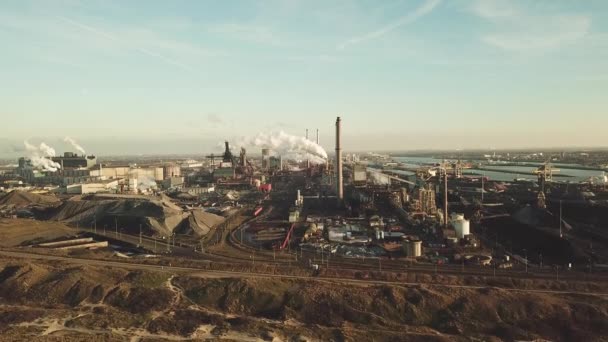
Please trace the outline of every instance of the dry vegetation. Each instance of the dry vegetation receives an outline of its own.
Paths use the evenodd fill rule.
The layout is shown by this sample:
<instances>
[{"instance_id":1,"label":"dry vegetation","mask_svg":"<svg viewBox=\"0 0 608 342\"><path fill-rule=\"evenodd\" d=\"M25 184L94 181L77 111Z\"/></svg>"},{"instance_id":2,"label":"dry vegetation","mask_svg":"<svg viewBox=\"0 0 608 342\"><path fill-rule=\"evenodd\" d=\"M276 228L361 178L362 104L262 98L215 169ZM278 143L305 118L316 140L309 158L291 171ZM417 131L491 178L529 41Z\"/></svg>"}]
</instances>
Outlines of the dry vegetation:
<instances>
[{"instance_id":1,"label":"dry vegetation","mask_svg":"<svg viewBox=\"0 0 608 342\"><path fill-rule=\"evenodd\" d=\"M310 340L361 341L365 340L388 341L467 341L474 337L487 341L531 340L541 338L556 341L606 341L608 334L608 299L595 296L515 292L493 288L473 289L458 289L427 285L412 287L381 285L367 286L311 280L249 279L223 278L210 279L184 275L174 277L168 274L52 263L28 263L0 259L0 334L15 340L37 339L51 341L60 338L113 340L121 341L130 336L139 336L144 341L175 339L224 338L236 340Z\"/></svg>"}]
</instances>

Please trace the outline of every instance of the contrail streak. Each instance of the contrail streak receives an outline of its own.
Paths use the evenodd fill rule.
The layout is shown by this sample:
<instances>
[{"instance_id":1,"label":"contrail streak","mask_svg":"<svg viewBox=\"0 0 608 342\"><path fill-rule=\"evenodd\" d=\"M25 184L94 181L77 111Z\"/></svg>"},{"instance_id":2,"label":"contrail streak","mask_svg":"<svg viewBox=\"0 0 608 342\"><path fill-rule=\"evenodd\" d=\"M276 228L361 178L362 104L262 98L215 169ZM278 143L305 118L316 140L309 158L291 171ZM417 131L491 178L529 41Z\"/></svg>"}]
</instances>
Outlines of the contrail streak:
<instances>
[{"instance_id":1,"label":"contrail streak","mask_svg":"<svg viewBox=\"0 0 608 342\"><path fill-rule=\"evenodd\" d=\"M426 2L412 12L402 17L398 20L374 31L361 35L353 37L338 45L336 49L342 50L349 46L361 43L365 41L374 39L386 34L406 24L410 23L431 12L442 0L426 0Z\"/></svg>"},{"instance_id":2,"label":"contrail streak","mask_svg":"<svg viewBox=\"0 0 608 342\"><path fill-rule=\"evenodd\" d=\"M129 42L123 41L108 33L94 27L80 23L71 19L64 17L59 16L57 18L73 26L77 27L82 30L90 32L103 37L109 40L125 45L134 50L146 55L160 60L170 65L178 67L187 71L193 71L193 68L189 66L167 57L159 53L151 51L147 49L132 45Z\"/></svg>"}]
</instances>

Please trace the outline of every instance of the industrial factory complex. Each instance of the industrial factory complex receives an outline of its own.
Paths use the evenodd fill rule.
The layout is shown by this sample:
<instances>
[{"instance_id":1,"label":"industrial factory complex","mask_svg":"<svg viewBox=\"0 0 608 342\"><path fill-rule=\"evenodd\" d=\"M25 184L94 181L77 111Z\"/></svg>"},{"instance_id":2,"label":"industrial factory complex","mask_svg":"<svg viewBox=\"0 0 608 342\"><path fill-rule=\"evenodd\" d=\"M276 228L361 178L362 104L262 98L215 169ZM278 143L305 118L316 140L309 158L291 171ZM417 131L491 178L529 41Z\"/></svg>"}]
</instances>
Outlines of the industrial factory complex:
<instances>
[{"instance_id":1,"label":"industrial factory complex","mask_svg":"<svg viewBox=\"0 0 608 342\"><path fill-rule=\"evenodd\" d=\"M319 144L319 130L314 141L307 136L292 136L284 133L248 144L223 143L224 152L193 159L155 158L112 159L68 151L56 157L43 142L40 147L29 145L30 154L20 157L16 165L0 169L0 215L6 218L60 221L86 236L85 247L113 249L121 255L157 255L248 264L262 261L319 271L330 269L394 272L408 268L422 272L465 272L522 274L552 274L561 270L575 272L601 272L608 264L608 232L604 229L608 219L608 193L600 157L580 152L547 154L527 152L438 154L429 156L345 152L341 139L343 121L339 116L335 122L335 154L329 156Z\"/></svg>"}]
</instances>

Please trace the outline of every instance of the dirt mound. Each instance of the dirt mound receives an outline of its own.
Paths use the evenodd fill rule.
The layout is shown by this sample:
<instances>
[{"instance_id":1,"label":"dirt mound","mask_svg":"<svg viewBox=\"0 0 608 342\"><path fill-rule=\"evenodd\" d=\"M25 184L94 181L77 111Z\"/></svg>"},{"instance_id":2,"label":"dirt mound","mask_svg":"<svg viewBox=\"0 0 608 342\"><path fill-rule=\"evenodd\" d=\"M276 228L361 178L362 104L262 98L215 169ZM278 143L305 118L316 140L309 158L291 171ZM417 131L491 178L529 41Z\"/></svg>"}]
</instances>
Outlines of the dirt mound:
<instances>
[{"instance_id":1,"label":"dirt mound","mask_svg":"<svg viewBox=\"0 0 608 342\"><path fill-rule=\"evenodd\" d=\"M28 219L6 219L0 218L0 247L10 247L30 245L46 241L53 240L63 237L73 235L74 231L62 223L49 221L39 221Z\"/></svg>"},{"instance_id":2,"label":"dirt mound","mask_svg":"<svg viewBox=\"0 0 608 342\"><path fill-rule=\"evenodd\" d=\"M137 314L145 314L154 311L165 309L170 306L173 297L171 292L167 289L163 288L153 288L120 286L116 288L107 295L104 302L122 310Z\"/></svg>"},{"instance_id":3,"label":"dirt mound","mask_svg":"<svg viewBox=\"0 0 608 342\"><path fill-rule=\"evenodd\" d=\"M0 301L16 304L29 304L34 303L46 306L59 305L76 306L83 303L104 303L124 311L140 314L148 313L153 310L158 310L170 305L173 297L170 291L163 286L166 278L152 276L145 272L128 272L124 270L81 266L74 267L70 266L58 267L36 264L17 264L7 263L0 267Z\"/></svg>"},{"instance_id":4,"label":"dirt mound","mask_svg":"<svg viewBox=\"0 0 608 342\"><path fill-rule=\"evenodd\" d=\"M96 222L98 227L103 226L113 227L117 225L127 232L139 234L139 225L143 226L145 234L159 234L165 236L171 235L174 230L189 216L182 209L170 202L169 198L134 197L132 198L100 196L88 196L77 200L66 201L49 215L47 219L66 222L73 225L92 226Z\"/></svg>"},{"instance_id":5,"label":"dirt mound","mask_svg":"<svg viewBox=\"0 0 608 342\"><path fill-rule=\"evenodd\" d=\"M561 296L538 294L531 294L492 289L441 289L383 286L360 287L349 285L337 285L295 281L179 278L177 281L191 300L200 305L234 314L285 320L296 320L306 324L313 324L329 327L340 327L346 325L366 326L370 328L385 329L411 326L428 329L444 334L456 336L477 336L483 339L498 338L509 340L542 338L558 341L582 340L589 341L599 340L608 333L608 300L598 298Z\"/></svg>"},{"instance_id":6,"label":"dirt mound","mask_svg":"<svg viewBox=\"0 0 608 342\"><path fill-rule=\"evenodd\" d=\"M36 264L16 265L6 264L0 272L0 298L11 303L36 303L46 305L54 305L59 304L74 306L86 301L97 302L103 298L105 292L112 287L113 282L121 278L124 271L116 271L103 269L79 267L67 267L58 269L54 267Z\"/></svg>"},{"instance_id":7,"label":"dirt mound","mask_svg":"<svg viewBox=\"0 0 608 342\"><path fill-rule=\"evenodd\" d=\"M194 209L191 213L188 219L188 223L189 223L187 231L184 233L189 233L191 232L198 236L204 236L208 234L210 230L225 221L224 217L210 213L200 209Z\"/></svg>"},{"instance_id":8,"label":"dirt mound","mask_svg":"<svg viewBox=\"0 0 608 342\"><path fill-rule=\"evenodd\" d=\"M48 195L42 195L25 191L16 190L10 192L4 196L0 197L0 207L7 207L9 206L13 208L18 209L26 208L32 206L54 206L59 204L60 200L54 196Z\"/></svg>"},{"instance_id":9,"label":"dirt mound","mask_svg":"<svg viewBox=\"0 0 608 342\"><path fill-rule=\"evenodd\" d=\"M306 340L303 336L312 336L312 340L355 341L468 341L472 340L495 341L533 340L538 339L557 341L605 341L608 334L608 299L600 296L532 293L492 288L449 288L430 285L413 287L389 285L358 285L341 282L291 280L258 278L245 279L215 278L205 279L187 276L171 277L167 274L86 266L75 267L56 263L51 264L8 262L0 259L0 304L15 313L0 319L0 328L18 334L14 324L31 321L43 315L47 317L57 310L75 311L65 323L66 328L74 327L78 333L92 328L94 333L134 327L145 330L143 335L168 336L207 339L225 334L239 340L253 336L267 340Z\"/></svg>"}]
</instances>

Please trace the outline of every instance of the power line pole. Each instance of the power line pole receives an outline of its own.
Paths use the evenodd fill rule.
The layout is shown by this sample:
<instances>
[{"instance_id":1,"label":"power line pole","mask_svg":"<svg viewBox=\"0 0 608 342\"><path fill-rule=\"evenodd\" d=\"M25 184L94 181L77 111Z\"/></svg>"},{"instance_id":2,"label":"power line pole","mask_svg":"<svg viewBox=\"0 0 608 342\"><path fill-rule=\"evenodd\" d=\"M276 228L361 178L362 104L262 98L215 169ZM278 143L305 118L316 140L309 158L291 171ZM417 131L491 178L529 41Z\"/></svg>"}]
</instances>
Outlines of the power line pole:
<instances>
[{"instance_id":1,"label":"power line pole","mask_svg":"<svg viewBox=\"0 0 608 342\"><path fill-rule=\"evenodd\" d=\"M560 238L564 237L563 236L562 231L562 200L560 200L560 216L559 220L560 220L559 224L559 228Z\"/></svg>"},{"instance_id":2,"label":"power line pole","mask_svg":"<svg viewBox=\"0 0 608 342\"><path fill-rule=\"evenodd\" d=\"M484 182L484 177L485 179L484 173L482 173L481 184L481 202L483 206L484 196L484 187L485 189Z\"/></svg>"}]
</instances>

